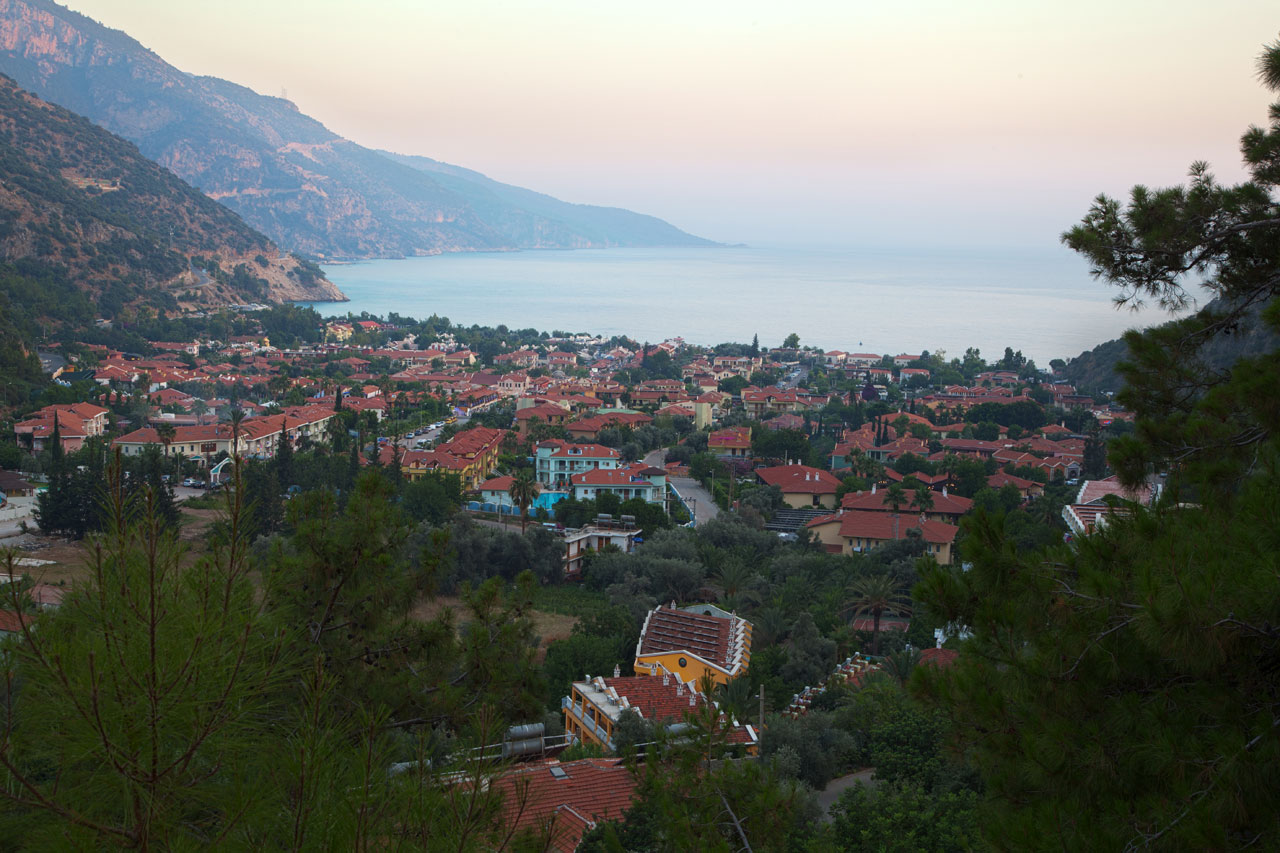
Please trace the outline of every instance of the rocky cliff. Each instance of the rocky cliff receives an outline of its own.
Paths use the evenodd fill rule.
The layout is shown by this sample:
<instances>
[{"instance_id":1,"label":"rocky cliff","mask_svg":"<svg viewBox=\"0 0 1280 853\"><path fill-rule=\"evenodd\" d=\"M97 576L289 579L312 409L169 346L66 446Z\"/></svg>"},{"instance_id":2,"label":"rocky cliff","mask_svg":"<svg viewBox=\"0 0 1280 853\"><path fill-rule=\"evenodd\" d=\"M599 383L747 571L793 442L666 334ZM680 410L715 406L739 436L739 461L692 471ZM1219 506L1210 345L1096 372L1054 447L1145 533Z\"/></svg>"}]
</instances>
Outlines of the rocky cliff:
<instances>
[{"instance_id":1,"label":"rocky cliff","mask_svg":"<svg viewBox=\"0 0 1280 853\"><path fill-rule=\"evenodd\" d=\"M498 193L485 176L430 161L402 162L341 138L285 100L261 95L221 79L186 75L128 36L46 0L0 0L0 69L43 98L81 114L134 143L147 155L233 210L283 247L318 257L390 257L456 251L629 246L713 246L662 221L623 210L572 205L512 187Z\"/></svg>"},{"instance_id":2,"label":"rocky cliff","mask_svg":"<svg viewBox=\"0 0 1280 853\"><path fill-rule=\"evenodd\" d=\"M0 262L17 276L63 283L88 296L102 317L131 306L170 310L251 302L276 302L299 299L342 300L344 295L313 265L280 251L268 238L246 225L238 215L213 201L139 153L136 147L77 115L25 92L11 79L0 74Z\"/></svg>"}]
</instances>

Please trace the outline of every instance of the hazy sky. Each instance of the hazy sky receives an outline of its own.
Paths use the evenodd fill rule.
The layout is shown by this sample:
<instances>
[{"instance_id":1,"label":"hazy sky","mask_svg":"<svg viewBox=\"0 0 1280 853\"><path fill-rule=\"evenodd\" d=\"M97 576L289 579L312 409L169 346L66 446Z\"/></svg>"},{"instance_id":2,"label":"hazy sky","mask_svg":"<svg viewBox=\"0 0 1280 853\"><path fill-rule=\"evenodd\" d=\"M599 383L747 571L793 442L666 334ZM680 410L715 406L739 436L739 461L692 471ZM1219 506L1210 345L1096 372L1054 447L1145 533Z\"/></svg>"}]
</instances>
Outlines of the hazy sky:
<instances>
[{"instance_id":1,"label":"hazy sky","mask_svg":"<svg viewBox=\"0 0 1280 853\"><path fill-rule=\"evenodd\" d=\"M131 35L181 70L221 77L290 100L331 129L361 144L430 156L571 201L621 206L654 214L702 236L729 242L1051 246L1099 192L1124 193L1132 183L1178 183L1194 159L1207 159L1223 181L1240 177L1237 140L1248 124L1265 122L1269 94L1255 82L1255 57L1280 28L1280 6L1273 0L1006 2L751 0L536 2L397 0L70 0L69 6Z\"/></svg>"}]
</instances>

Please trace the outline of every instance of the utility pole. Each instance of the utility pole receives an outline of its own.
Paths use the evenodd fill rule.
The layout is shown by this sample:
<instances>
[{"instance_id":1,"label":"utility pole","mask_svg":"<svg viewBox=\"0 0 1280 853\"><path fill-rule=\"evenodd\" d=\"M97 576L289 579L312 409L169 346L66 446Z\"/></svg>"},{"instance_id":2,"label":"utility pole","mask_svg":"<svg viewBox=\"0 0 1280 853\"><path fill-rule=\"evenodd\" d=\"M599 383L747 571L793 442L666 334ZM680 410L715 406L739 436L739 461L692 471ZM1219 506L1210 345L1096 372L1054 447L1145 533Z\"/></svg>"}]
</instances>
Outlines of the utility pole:
<instances>
[{"instance_id":1,"label":"utility pole","mask_svg":"<svg viewBox=\"0 0 1280 853\"><path fill-rule=\"evenodd\" d=\"M765 713L765 688L763 683L760 684L757 736L757 747L759 760L763 762L764 758L763 747L763 737Z\"/></svg>"}]
</instances>

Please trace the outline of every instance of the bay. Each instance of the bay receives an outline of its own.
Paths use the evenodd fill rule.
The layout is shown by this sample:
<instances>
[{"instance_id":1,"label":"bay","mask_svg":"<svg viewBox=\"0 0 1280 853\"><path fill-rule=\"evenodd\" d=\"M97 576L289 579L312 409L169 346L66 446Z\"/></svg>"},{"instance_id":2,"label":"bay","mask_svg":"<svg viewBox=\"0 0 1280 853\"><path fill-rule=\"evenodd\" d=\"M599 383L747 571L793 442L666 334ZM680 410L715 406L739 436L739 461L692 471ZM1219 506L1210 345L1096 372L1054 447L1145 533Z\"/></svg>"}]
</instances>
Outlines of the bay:
<instances>
[{"instance_id":1,"label":"bay","mask_svg":"<svg viewBox=\"0 0 1280 853\"><path fill-rule=\"evenodd\" d=\"M793 331L805 346L894 354L944 351L950 356L962 356L966 347L977 347L989 361L999 357L1007 345L1046 367L1052 358L1070 358L1131 328L1162 322L1169 317L1156 311L1117 310L1111 301L1116 290L1092 279L1084 262L1066 249L1052 246L1041 249L903 250L824 248L623 249L454 254L325 265L325 274L349 296L350 303L311 303L324 314L398 314L422 319L436 313L458 324L617 335L654 343L678 335L691 343L748 342L757 334L762 346L777 346Z\"/></svg>"}]
</instances>

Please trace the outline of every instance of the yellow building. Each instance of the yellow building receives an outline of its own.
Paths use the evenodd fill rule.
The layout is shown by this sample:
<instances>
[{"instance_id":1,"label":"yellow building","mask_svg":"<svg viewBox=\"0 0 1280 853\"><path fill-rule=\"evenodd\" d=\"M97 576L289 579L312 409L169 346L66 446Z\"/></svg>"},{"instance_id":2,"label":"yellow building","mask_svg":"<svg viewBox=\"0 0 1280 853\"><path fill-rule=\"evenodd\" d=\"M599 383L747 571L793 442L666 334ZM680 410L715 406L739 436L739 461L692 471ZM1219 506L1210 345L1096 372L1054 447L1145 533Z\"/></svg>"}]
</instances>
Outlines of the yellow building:
<instances>
[{"instance_id":1,"label":"yellow building","mask_svg":"<svg viewBox=\"0 0 1280 853\"><path fill-rule=\"evenodd\" d=\"M670 728L682 724L687 714L704 710L713 701L698 691L694 684L684 683L676 676L666 673L656 676L621 677L616 667L613 678L596 677L573 683L570 695L562 698L566 732L580 743L597 745L606 750L616 751L615 730L621 716L629 711L650 722ZM754 726L742 724L721 712L720 721L729 744L742 747L748 755L758 750L759 734Z\"/></svg>"},{"instance_id":2,"label":"yellow building","mask_svg":"<svg viewBox=\"0 0 1280 853\"><path fill-rule=\"evenodd\" d=\"M674 604L657 607L647 615L636 649L634 667L635 673L649 675L664 670L678 676L681 681L697 683L704 677L710 677L716 684L724 684L743 674L749 666L752 631L751 623L714 605L700 604L678 609Z\"/></svg>"}]
</instances>

